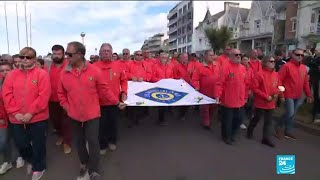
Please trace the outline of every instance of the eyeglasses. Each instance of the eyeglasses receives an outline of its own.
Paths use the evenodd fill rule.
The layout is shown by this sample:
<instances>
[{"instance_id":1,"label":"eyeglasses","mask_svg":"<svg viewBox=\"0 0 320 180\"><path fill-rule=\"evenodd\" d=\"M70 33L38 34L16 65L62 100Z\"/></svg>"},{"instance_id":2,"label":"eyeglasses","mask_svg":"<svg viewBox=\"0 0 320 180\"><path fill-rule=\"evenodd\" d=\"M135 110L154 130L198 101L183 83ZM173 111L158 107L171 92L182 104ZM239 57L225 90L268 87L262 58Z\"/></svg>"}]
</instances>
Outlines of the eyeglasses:
<instances>
[{"instance_id":1,"label":"eyeglasses","mask_svg":"<svg viewBox=\"0 0 320 180\"><path fill-rule=\"evenodd\" d=\"M71 53L65 52L65 55L71 58L72 57L74 57L72 56L78 53Z\"/></svg>"},{"instance_id":2,"label":"eyeglasses","mask_svg":"<svg viewBox=\"0 0 320 180\"><path fill-rule=\"evenodd\" d=\"M304 57L304 54L294 54L297 56Z\"/></svg>"},{"instance_id":3,"label":"eyeglasses","mask_svg":"<svg viewBox=\"0 0 320 180\"><path fill-rule=\"evenodd\" d=\"M25 59L30 60L35 57L27 56L20 56L18 57L22 60Z\"/></svg>"},{"instance_id":4,"label":"eyeglasses","mask_svg":"<svg viewBox=\"0 0 320 180\"><path fill-rule=\"evenodd\" d=\"M136 54L136 56L144 56L141 54Z\"/></svg>"},{"instance_id":5,"label":"eyeglasses","mask_svg":"<svg viewBox=\"0 0 320 180\"><path fill-rule=\"evenodd\" d=\"M234 56L241 56L241 54L234 54Z\"/></svg>"}]
</instances>

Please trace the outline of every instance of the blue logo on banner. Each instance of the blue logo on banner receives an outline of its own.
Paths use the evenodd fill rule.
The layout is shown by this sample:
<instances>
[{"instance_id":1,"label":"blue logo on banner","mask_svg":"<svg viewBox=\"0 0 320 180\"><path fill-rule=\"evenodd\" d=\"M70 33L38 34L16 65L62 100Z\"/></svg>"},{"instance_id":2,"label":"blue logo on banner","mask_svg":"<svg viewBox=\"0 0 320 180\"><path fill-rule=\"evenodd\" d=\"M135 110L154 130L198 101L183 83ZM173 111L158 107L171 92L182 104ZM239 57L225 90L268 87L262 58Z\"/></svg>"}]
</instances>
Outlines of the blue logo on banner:
<instances>
[{"instance_id":1,"label":"blue logo on banner","mask_svg":"<svg viewBox=\"0 0 320 180\"><path fill-rule=\"evenodd\" d=\"M170 104L174 103L180 100L188 94L189 93L180 92L168 89L155 87L138 93L136 95L142 98L143 98L157 102L163 103Z\"/></svg>"},{"instance_id":2,"label":"blue logo on banner","mask_svg":"<svg viewBox=\"0 0 320 180\"><path fill-rule=\"evenodd\" d=\"M276 170L277 170L277 174L295 174L295 155L277 155L276 160L277 165Z\"/></svg>"}]
</instances>

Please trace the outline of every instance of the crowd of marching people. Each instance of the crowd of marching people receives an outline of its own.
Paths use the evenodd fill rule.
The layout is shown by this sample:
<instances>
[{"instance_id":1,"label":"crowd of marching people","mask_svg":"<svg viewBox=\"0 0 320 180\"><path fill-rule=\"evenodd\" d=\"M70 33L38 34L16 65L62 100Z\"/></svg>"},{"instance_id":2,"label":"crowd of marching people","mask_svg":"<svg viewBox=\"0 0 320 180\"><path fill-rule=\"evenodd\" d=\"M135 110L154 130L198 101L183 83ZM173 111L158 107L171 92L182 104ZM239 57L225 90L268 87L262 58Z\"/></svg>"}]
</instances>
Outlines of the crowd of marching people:
<instances>
[{"instance_id":1,"label":"crowd of marching people","mask_svg":"<svg viewBox=\"0 0 320 180\"><path fill-rule=\"evenodd\" d=\"M100 48L99 55L90 55L90 61L85 59L86 51L85 46L78 42L70 42L65 50L62 45L53 45L51 55L45 58L37 57L36 51L30 47L25 47L16 56L2 55L0 66L0 152L4 157L4 162L0 168L0 174L4 174L15 165L18 169L26 165L28 174L32 174L32 180L37 180L41 179L46 169L46 142L49 121L58 136L56 146L62 146L65 154L70 154L73 140L80 162L80 169L79 180L100 179L99 161L101 155L105 155L108 148L112 151L117 149L118 125L119 112L124 109L129 129L138 124L148 112L148 108L140 106L126 107L128 87L128 81L141 82L156 82L162 79L183 79L201 93L216 100L217 104L199 106L202 127L206 130L210 130L213 119L221 121L221 137L226 144L233 145L237 140L237 135L240 127L246 128L245 121L248 120L246 135L248 139L254 138L254 130L262 117L264 121L261 143L270 147L276 147L271 138L273 132L278 139L287 138L296 140L293 130L293 120L298 109L305 99L310 103L315 99L315 104L319 103L320 52L316 55L312 52L313 58L304 61L304 50L298 48L289 53L289 59L284 58L281 52L277 51L273 56L259 54L257 50L253 49L249 56L227 46L221 55L217 56L213 50L207 50L204 55L204 59L199 61L196 54L180 53L174 52L171 58L168 53L161 51L153 58L148 50L138 50L131 54L129 49L124 48L121 56L114 52L110 43L103 43ZM166 112L172 113L173 109L166 107L155 107L158 111L157 123L161 126L167 126L169 121L165 117ZM273 125L273 111L283 103L285 110L280 120ZM181 120L186 119L186 113L190 107L186 106L175 107ZM315 105L314 114L315 118L320 113ZM312 82L313 93L311 93L309 82ZM221 117L215 115L218 110Z\"/></svg>"}]
</instances>

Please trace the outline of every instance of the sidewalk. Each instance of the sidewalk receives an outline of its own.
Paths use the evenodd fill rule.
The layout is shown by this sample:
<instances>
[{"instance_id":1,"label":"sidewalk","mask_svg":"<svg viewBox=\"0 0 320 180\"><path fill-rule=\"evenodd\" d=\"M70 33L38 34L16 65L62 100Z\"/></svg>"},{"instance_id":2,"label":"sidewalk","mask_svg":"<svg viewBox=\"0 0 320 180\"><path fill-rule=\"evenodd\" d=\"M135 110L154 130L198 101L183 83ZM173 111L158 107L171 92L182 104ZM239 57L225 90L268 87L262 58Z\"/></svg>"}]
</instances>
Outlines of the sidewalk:
<instances>
[{"instance_id":1,"label":"sidewalk","mask_svg":"<svg viewBox=\"0 0 320 180\"><path fill-rule=\"evenodd\" d=\"M295 121L295 127L299 128L311 134L318 136L320 136L320 124L317 124L313 123L312 118L312 116L310 112L310 108L313 106L306 104L304 104L299 110L296 116ZM274 116L279 119L284 109L280 108L279 109L275 111Z\"/></svg>"}]
</instances>

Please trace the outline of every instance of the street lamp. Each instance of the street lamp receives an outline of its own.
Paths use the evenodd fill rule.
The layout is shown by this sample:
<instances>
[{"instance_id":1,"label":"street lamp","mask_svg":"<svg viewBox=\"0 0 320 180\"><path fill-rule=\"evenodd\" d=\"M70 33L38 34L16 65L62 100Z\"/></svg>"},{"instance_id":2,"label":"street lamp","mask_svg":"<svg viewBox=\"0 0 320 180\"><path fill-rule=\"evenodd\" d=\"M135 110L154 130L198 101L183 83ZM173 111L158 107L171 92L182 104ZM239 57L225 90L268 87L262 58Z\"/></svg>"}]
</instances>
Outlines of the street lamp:
<instances>
[{"instance_id":1,"label":"street lamp","mask_svg":"<svg viewBox=\"0 0 320 180\"><path fill-rule=\"evenodd\" d=\"M95 48L95 55L97 55L97 48Z\"/></svg>"},{"instance_id":2,"label":"street lamp","mask_svg":"<svg viewBox=\"0 0 320 180\"><path fill-rule=\"evenodd\" d=\"M83 32L79 35L82 37L82 44L84 44L84 38L86 34Z\"/></svg>"}]
</instances>

